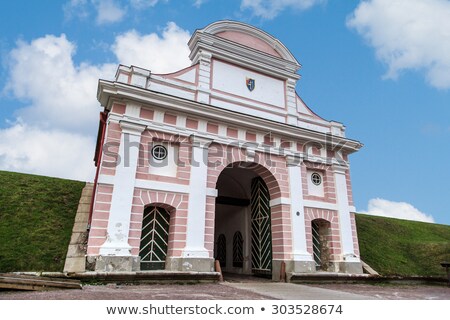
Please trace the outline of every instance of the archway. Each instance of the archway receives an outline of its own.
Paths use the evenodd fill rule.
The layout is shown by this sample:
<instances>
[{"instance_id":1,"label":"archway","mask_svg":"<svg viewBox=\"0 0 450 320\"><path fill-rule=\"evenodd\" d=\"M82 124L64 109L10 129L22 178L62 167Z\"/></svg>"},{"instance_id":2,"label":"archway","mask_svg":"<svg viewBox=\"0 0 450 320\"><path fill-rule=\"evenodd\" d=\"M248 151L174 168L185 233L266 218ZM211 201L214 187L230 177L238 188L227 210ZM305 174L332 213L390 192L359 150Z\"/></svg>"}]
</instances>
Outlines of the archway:
<instances>
[{"instance_id":1,"label":"archway","mask_svg":"<svg viewBox=\"0 0 450 320\"><path fill-rule=\"evenodd\" d=\"M223 169L218 178L216 186L218 192L215 209L215 248L214 257L218 258L225 251L226 259L220 258L222 271L226 273L232 273L254 275L272 275L272 242L270 194L266 181L273 177L267 169L257 164L241 162L230 165ZM226 250L221 249L219 253L218 248L223 245L223 237L231 240L226 242Z\"/></svg>"}]
</instances>

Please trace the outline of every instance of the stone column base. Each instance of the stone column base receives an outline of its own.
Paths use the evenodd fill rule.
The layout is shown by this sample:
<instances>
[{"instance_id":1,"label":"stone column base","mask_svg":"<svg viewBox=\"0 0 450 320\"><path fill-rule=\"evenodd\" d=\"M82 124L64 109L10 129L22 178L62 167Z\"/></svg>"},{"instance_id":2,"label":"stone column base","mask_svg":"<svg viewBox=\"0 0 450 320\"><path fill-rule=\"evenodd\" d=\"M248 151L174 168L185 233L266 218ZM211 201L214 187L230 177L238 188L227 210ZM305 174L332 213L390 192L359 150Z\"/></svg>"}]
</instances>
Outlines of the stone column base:
<instances>
[{"instance_id":1,"label":"stone column base","mask_svg":"<svg viewBox=\"0 0 450 320\"><path fill-rule=\"evenodd\" d=\"M330 262L329 264L328 271L331 272L343 273L354 274L362 274L363 272L362 263L358 261L336 261L334 262Z\"/></svg>"},{"instance_id":2,"label":"stone column base","mask_svg":"<svg viewBox=\"0 0 450 320\"><path fill-rule=\"evenodd\" d=\"M345 262L339 262L339 268L340 272L342 272L350 274L362 274L363 272L362 263L360 262L349 262L343 261Z\"/></svg>"},{"instance_id":3,"label":"stone column base","mask_svg":"<svg viewBox=\"0 0 450 320\"><path fill-rule=\"evenodd\" d=\"M140 256L86 256L86 271L105 272L131 272L140 271Z\"/></svg>"},{"instance_id":4,"label":"stone column base","mask_svg":"<svg viewBox=\"0 0 450 320\"><path fill-rule=\"evenodd\" d=\"M166 260L166 270L175 271L183 271L204 272L214 272L214 259L210 258L198 258L176 257L168 257Z\"/></svg>"},{"instance_id":5,"label":"stone column base","mask_svg":"<svg viewBox=\"0 0 450 320\"><path fill-rule=\"evenodd\" d=\"M292 273L311 273L316 272L315 262L310 260L306 261L297 261L292 260L288 261L285 261L286 267L286 275L288 282ZM276 281L280 281L281 270L281 266L282 260L272 260L272 280Z\"/></svg>"}]
</instances>

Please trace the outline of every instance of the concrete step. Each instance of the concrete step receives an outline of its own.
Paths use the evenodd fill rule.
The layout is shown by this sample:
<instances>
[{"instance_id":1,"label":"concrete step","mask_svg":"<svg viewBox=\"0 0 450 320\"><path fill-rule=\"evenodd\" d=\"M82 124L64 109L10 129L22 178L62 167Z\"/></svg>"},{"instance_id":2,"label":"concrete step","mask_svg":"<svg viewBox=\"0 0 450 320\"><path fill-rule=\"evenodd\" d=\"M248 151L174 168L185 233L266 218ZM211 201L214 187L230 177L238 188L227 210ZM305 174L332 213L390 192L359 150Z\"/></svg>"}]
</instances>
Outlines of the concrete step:
<instances>
[{"instance_id":1,"label":"concrete step","mask_svg":"<svg viewBox=\"0 0 450 320\"><path fill-rule=\"evenodd\" d=\"M116 282L137 283L187 283L194 282L192 283L205 282L219 282L220 273L216 272L182 272L174 271L157 270L153 271L125 272L90 272L74 273L69 275L71 278L78 279L82 281L96 280L97 281L118 283Z\"/></svg>"},{"instance_id":2,"label":"concrete step","mask_svg":"<svg viewBox=\"0 0 450 320\"><path fill-rule=\"evenodd\" d=\"M84 272L86 268L86 263L85 258L86 254L88 233L87 229L90 212L90 206L93 195L93 183L86 183L86 185L83 189L79 202L72 232L72 234L65 261L64 272L70 273L79 272Z\"/></svg>"}]
</instances>

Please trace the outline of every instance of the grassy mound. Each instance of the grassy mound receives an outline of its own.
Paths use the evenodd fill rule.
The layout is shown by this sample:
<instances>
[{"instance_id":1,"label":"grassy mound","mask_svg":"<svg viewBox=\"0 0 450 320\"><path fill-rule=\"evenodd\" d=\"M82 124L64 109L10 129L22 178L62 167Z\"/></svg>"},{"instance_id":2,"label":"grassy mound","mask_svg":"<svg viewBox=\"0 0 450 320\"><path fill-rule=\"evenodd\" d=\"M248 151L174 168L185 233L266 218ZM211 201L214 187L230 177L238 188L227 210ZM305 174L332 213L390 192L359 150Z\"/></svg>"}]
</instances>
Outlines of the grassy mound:
<instances>
[{"instance_id":1,"label":"grassy mound","mask_svg":"<svg viewBox=\"0 0 450 320\"><path fill-rule=\"evenodd\" d=\"M450 226L411 221L389 218L357 214L356 220L361 256L362 259L382 275L393 275L410 276L414 275L423 276L445 276L445 270L440 266L440 262L445 261L450 261Z\"/></svg>"},{"instance_id":2,"label":"grassy mound","mask_svg":"<svg viewBox=\"0 0 450 320\"><path fill-rule=\"evenodd\" d=\"M77 208L84 182L75 181L18 173L0 171L0 272L21 271L62 271Z\"/></svg>"}]
</instances>

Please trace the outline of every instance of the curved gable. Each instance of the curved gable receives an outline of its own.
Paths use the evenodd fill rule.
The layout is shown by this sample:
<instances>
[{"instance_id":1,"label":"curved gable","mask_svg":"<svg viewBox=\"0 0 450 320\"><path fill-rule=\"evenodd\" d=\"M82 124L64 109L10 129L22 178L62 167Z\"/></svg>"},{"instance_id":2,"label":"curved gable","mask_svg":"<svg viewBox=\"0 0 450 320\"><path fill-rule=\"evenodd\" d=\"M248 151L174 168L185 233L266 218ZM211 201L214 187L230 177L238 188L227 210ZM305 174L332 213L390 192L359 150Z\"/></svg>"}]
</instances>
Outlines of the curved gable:
<instances>
[{"instance_id":1,"label":"curved gable","mask_svg":"<svg viewBox=\"0 0 450 320\"><path fill-rule=\"evenodd\" d=\"M263 52L277 57L282 58L280 54L271 46L266 42L254 36L240 32L234 31L224 31L216 34L216 36L238 43L243 45Z\"/></svg>"},{"instance_id":2,"label":"curved gable","mask_svg":"<svg viewBox=\"0 0 450 320\"><path fill-rule=\"evenodd\" d=\"M298 62L291 52L277 39L262 30L247 24L240 22L228 20L223 20L211 24L202 29L202 32L221 37L222 38L233 41L240 44L269 54L300 66ZM252 47L253 43L258 47Z\"/></svg>"}]
</instances>

